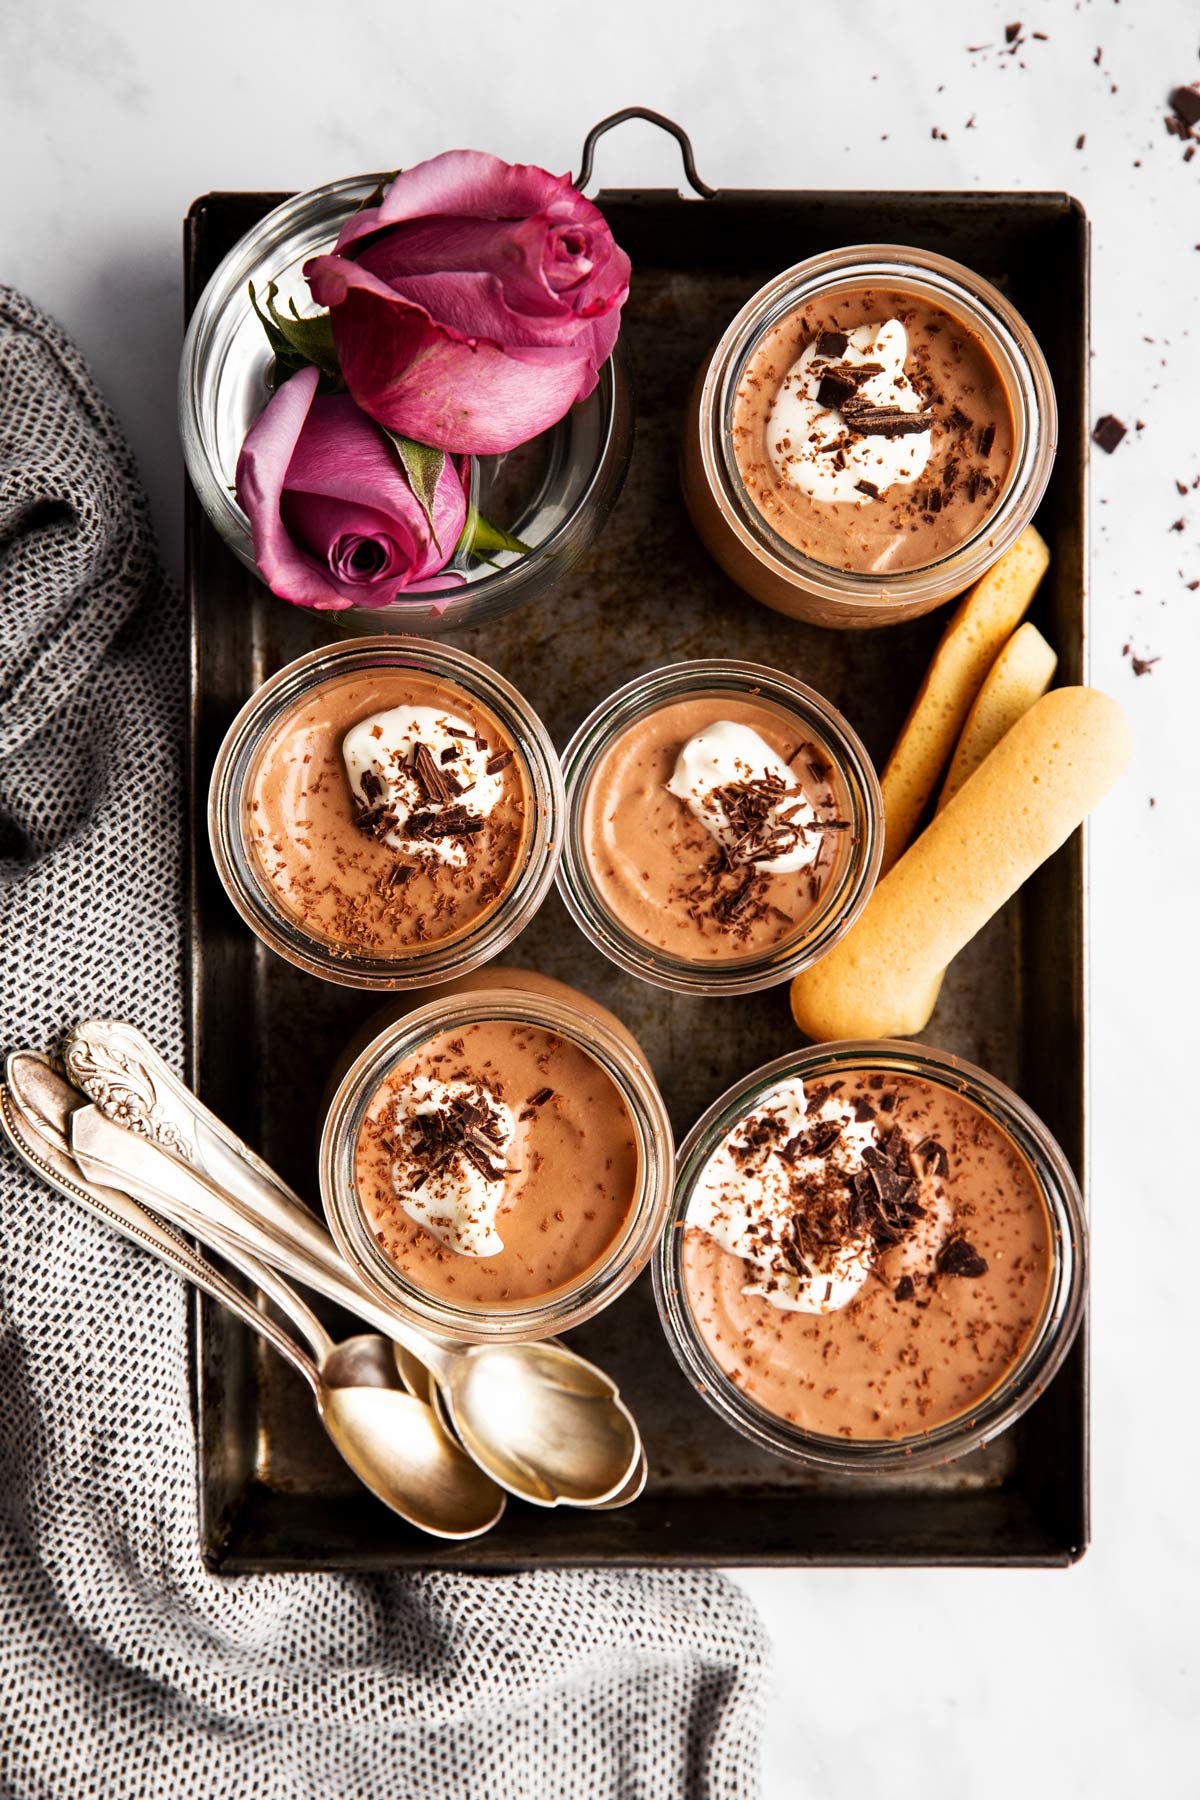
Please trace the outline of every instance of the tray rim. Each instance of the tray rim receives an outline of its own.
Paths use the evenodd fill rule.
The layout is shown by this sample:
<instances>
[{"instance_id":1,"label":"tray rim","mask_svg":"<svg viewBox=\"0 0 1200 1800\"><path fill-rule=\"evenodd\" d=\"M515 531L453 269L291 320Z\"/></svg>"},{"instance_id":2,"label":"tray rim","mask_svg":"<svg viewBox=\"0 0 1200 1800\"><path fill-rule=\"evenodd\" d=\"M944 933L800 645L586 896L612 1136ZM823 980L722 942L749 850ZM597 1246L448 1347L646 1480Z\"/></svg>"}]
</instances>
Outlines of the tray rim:
<instances>
[{"instance_id":1,"label":"tray rim","mask_svg":"<svg viewBox=\"0 0 1200 1800\"><path fill-rule=\"evenodd\" d=\"M1091 221L1083 202L1065 190L721 188L706 197L665 187L602 189L592 197L597 205L678 203L706 207L805 203L812 207L941 205L977 211L992 205L1016 213L1053 210L1073 218L1080 233L1082 410L1080 439L1068 448L1081 487L1079 633L1080 680L1088 681L1090 661L1091 484L1086 425L1091 416ZM674 1557L663 1547L619 1555L558 1554L540 1566L638 1568L672 1566L744 1568L875 1567L1070 1567L1085 1555L1091 1540L1090 1299L1072 1355L1079 1357L1080 1465L1078 1540L1051 1548L962 1554L953 1548L894 1554L848 1548L842 1554L766 1549L748 1558L728 1553ZM194 568L197 533L213 532L185 475L185 580L188 610L188 722L184 780L190 829L184 846L188 916L185 937L185 1047L188 1082L197 1086L204 1040L198 970L201 946L198 872L206 837L196 757L199 704L199 668ZM483 1539L479 1561L398 1563L372 1554L328 1552L319 1563L257 1550L246 1554L217 1540L205 1515L200 1396L205 1301L197 1293L192 1308L191 1394L198 1455L198 1500L202 1558L210 1570L227 1573L315 1569L456 1568L475 1574L509 1574L540 1565L537 1557L488 1559ZM1071 856L1079 900L1079 1180L1089 1218L1091 1132L1089 831L1086 822L1058 854ZM193 305L191 259L211 206L262 202L264 211L288 198L291 190L215 190L196 196L183 219L185 325ZM253 1501L253 1481L245 1493Z\"/></svg>"}]
</instances>

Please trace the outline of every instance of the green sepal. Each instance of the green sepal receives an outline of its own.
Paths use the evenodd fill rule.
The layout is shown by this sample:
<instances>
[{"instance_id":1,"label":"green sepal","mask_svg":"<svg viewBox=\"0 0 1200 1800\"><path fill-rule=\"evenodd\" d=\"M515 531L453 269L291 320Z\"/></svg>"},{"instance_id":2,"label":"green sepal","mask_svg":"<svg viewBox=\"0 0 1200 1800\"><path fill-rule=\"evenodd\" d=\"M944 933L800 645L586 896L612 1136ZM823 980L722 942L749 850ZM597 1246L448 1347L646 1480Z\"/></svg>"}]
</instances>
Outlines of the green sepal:
<instances>
[{"instance_id":1,"label":"green sepal","mask_svg":"<svg viewBox=\"0 0 1200 1800\"><path fill-rule=\"evenodd\" d=\"M387 191L400 172L395 170L390 173L382 176L376 186L368 196L362 200L355 210L359 212L378 207L382 202Z\"/></svg>"},{"instance_id":2,"label":"green sepal","mask_svg":"<svg viewBox=\"0 0 1200 1800\"><path fill-rule=\"evenodd\" d=\"M433 508L438 485L446 465L447 453L382 427L398 454L408 483L426 518L434 545L440 553L442 548L436 534L433 516Z\"/></svg>"},{"instance_id":3,"label":"green sepal","mask_svg":"<svg viewBox=\"0 0 1200 1800\"><path fill-rule=\"evenodd\" d=\"M268 287L264 311L258 300L252 281L248 286L252 306L265 332L276 360L276 387L289 375L306 366L316 366L326 378L339 379L340 372L332 337L331 317L328 312L310 318L300 317L293 301L289 303L290 313L283 313L276 307L277 285L272 281Z\"/></svg>"},{"instance_id":4,"label":"green sepal","mask_svg":"<svg viewBox=\"0 0 1200 1800\"><path fill-rule=\"evenodd\" d=\"M469 504L465 526L456 548L456 553L473 555L484 561L489 561L493 553L503 550L529 555L531 547L515 536L496 526L482 516L473 504Z\"/></svg>"}]
</instances>

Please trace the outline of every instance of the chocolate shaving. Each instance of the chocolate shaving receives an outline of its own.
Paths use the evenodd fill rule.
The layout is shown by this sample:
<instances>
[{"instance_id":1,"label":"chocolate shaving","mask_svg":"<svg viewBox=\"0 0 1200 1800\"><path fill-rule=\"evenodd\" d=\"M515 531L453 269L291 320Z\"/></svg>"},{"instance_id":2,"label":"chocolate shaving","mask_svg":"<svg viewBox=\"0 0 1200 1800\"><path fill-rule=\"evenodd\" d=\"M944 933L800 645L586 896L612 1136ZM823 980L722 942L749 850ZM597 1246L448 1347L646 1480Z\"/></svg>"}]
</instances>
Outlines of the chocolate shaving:
<instances>
[{"instance_id":1,"label":"chocolate shaving","mask_svg":"<svg viewBox=\"0 0 1200 1800\"><path fill-rule=\"evenodd\" d=\"M459 758L461 753L457 745L450 745L443 749L440 756L440 760L443 765L453 761Z\"/></svg>"},{"instance_id":2,"label":"chocolate shaving","mask_svg":"<svg viewBox=\"0 0 1200 1800\"><path fill-rule=\"evenodd\" d=\"M411 767L425 799L431 803L440 805L463 791L457 780L442 769L427 745L419 741L414 745L411 761Z\"/></svg>"},{"instance_id":3,"label":"chocolate shaving","mask_svg":"<svg viewBox=\"0 0 1200 1800\"><path fill-rule=\"evenodd\" d=\"M915 1284L911 1275L904 1275L899 1279L893 1292L894 1298L900 1302L905 1302L914 1298L915 1294Z\"/></svg>"},{"instance_id":4,"label":"chocolate shaving","mask_svg":"<svg viewBox=\"0 0 1200 1800\"><path fill-rule=\"evenodd\" d=\"M532 1107L540 1107L553 1097L554 1091L552 1087L547 1086L540 1089L526 1101L526 1105Z\"/></svg>"},{"instance_id":5,"label":"chocolate shaving","mask_svg":"<svg viewBox=\"0 0 1200 1800\"><path fill-rule=\"evenodd\" d=\"M461 804L438 811L427 810L411 812L404 828L404 835L411 839L426 839L446 837L470 837L482 832L485 826L484 819L470 812Z\"/></svg>"},{"instance_id":6,"label":"chocolate shaving","mask_svg":"<svg viewBox=\"0 0 1200 1800\"><path fill-rule=\"evenodd\" d=\"M879 499L881 496L879 488L873 483L864 479L855 483L857 490L866 494L872 499Z\"/></svg>"},{"instance_id":7,"label":"chocolate shaving","mask_svg":"<svg viewBox=\"0 0 1200 1800\"><path fill-rule=\"evenodd\" d=\"M868 362L860 364L839 363L825 370L819 383L816 398L820 406L832 409L840 409L857 394L858 390L866 381L883 372L883 364L875 362Z\"/></svg>"},{"instance_id":8,"label":"chocolate shaving","mask_svg":"<svg viewBox=\"0 0 1200 1800\"><path fill-rule=\"evenodd\" d=\"M847 401L841 410L848 428L857 435L891 438L919 433L931 429L935 421L933 415L927 412L908 412L896 407L874 406L857 398L853 401Z\"/></svg>"},{"instance_id":9,"label":"chocolate shaving","mask_svg":"<svg viewBox=\"0 0 1200 1800\"><path fill-rule=\"evenodd\" d=\"M398 821L394 810L388 807L377 807L367 811L360 811L356 817L356 824L364 833L377 841L383 840L396 828Z\"/></svg>"},{"instance_id":10,"label":"chocolate shaving","mask_svg":"<svg viewBox=\"0 0 1200 1800\"><path fill-rule=\"evenodd\" d=\"M935 1175L945 1177L949 1171L949 1161L947 1153L941 1143L929 1136L916 1146L915 1154L922 1158L927 1173L931 1172Z\"/></svg>"},{"instance_id":11,"label":"chocolate shaving","mask_svg":"<svg viewBox=\"0 0 1200 1800\"><path fill-rule=\"evenodd\" d=\"M510 748L496 753L488 759L485 765L485 772L490 775L500 771L512 763L514 754Z\"/></svg>"},{"instance_id":12,"label":"chocolate shaving","mask_svg":"<svg viewBox=\"0 0 1200 1800\"><path fill-rule=\"evenodd\" d=\"M988 1268L987 1261L977 1252L972 1244L963 1236L953 1236L946 1241L937 1254L936 1265L938 1272L946 1276L974 1279L984 1275Z\"/></svg>"},{"instance_id":13,"label":"chocolate shaving","mask_svg":"<svg viewBox=\"0 0 1200 1800\"><path fill-rule=\"evenodd\" d=\"M363 796L369 806L373 806L381 799L384 792L384 785L378 773L372 767L368 767L361 772L360 785Z\"/></svg>"},{"instance_id":14,"label":"chocolate shaving","mask_svg":"<svg viewBox=\"0 0 1200 1800\"><path fill-rule=\"evenodd\" d=\"M848 346L848 334L834 330L818 333L815 345L815 355L824 359L841 358Z\"/></svg>"},{"instance_id":15,"label":"chocolate shaving","mask_svg":"<svg viewBox=\"0 0 1200 1800\"><path fill-rule=\"evenodd\" d=\"M431 1176L457 1156L466 1160L489 1181L500 1180L509 1171L493 1162L493 1152L501 1140L500 1124L492 1114L462 1096L456 1096L447 1105L432 1112L415 1114L409 1119L405 1148L418 1171L409 1184L412 1192L419 1191Z\"/></svg>"},{"instance_id":16,"label":"chocolate shaving","mask_svg":"<svg viewBox=\"0 0 1200 1800\"><path fill-rule=\"evenodd\" d=\"M988 424L980 433L978 442L979 454L985 459L989 457L995 439L995 424Z\"/></svg>"},{"instance_id":17,"label":"chocolate shaving","mask_svg":"<svg viewBox=\"0 0 1200 1800\"><path fill-rule=\"evenodd\" d=\"M839 1120L820 1121L806 1131L799 1132L778 1152L784 1161L791 1163L802 1157L827 1157L842 1136L843 1126Z\"/></svg>"}]
</instances>

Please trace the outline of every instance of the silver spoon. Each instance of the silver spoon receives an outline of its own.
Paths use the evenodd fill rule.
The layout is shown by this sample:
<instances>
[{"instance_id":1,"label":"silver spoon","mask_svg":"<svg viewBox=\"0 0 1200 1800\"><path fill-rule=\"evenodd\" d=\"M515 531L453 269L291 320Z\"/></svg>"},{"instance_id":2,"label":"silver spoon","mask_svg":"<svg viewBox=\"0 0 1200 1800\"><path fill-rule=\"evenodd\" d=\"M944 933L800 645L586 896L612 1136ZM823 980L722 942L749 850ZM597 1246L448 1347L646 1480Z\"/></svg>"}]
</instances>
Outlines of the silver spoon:
<instances>
[{"instance_id":1,"label":"silver spoon","mask_svg":"<svg viewBox=\"0 0 1200 1800\"><path fill-rule=\"evenodd\" d=\"M34 1137L51 1138L61 1154L70 1158L69 1116L79 1103L73 1089L62 1080L49 1057L32 1051L17 1051L6 1057L6 1072L10 1098L29 1124ZM239 1241L220 1234L215 1227L208 1228L207 1243L257 1285L306 1337L318 1367L338 1370L345 1359L330 1362L339 1349L304 1299L267 1264L247 1253ZM408 1392L428 1406L432 1401L431 1382L423 1367L383 1337L358 1335L352 1340L356 1367L377 1372L368 1384L395 1387L394 1374L398 1374ZM253 1169L247 1188L260 1179L277 1182L272 1172L247 1150ZM122 1195L130 1208L145 1212L136 1201ZM223 1138L235 1145L240 1142L220 1127ZM237 1152L222 1168L232 1168ZM186 1249L192 1248L182 1239L177 1240ZM279 1184L282 1194L291 1194Z\"/></svg>"},{"instance_id":2,"label":"silver spoon","mask_svg":"<svg viewBox=\"0 0 1200 1800\"><path fill-rule=\"evenodd\" d=\"M607 1375L567 1351L548 1343L447 1347L426 1338L359 1295L349 1281L312 1264L299 1246L286 1246L203 1177L106 1118L93 1106L83 1105L70 1116L70 1151L87 1178L115 1185L201 1235L216 1225L223 1239L239 1241L255 1255L272 1260L292 1275L377 1323L429 1370L462 1448L501 1486L536 1505L593 1504L606 1500L625 1486L642 1452L635 1426Z\"/></svg>"},{"instance_id":3,"label":"silver spoon","mask_svg":"<svg viewBox=\"0 0 1200 1800\"><path fill-rule=\"evenodd\" d=\"M75 1028L66 1041L66 1055L72 1075L104 1111L117 1107L130 1122L125 1145L102 1133L103 1118L88 1122L89 1144L71 1139L76 1155L116 1153L121 1167L151 1180L159 1188L150 1203L168 1211L164 1194L192 1208L292 1276L355 1311L389 1336L433 1376L465 1447L503 1487L534 1504L598 1504L625 1488L643 1453L635 1425L608 1376L562 1345L537 1344L463 1346L434 1341L375 1301L350 1272L323 1226L285 1185L210 1114L170 1072L138 1029L125 1023L91 1020ZM215 1178L207 1181L195 1161L203 1161ZM230 1192L230 1174L236 1177L240 1192ZM500 1417L511 1436L501 1442Z\"/></svg>"},{"instance_id":4,"label":"silver spoon","mask_svg":"<svg viewBox=\"0 0 1200 1800\"><path fill-rule=\"evenodd\" d=\"M226 1308L269 1342L309 1384L325 1429L344 1460L372 1492L401 1517L428 1534L451 1539L475 1538L492 1527L503 1512L504 1498L476 1465L450 1442L426 1406L395 1388L379 1351L388 1354L388 1346L376 1338L377 1350L363 1351L361 1339L335 1347L321 1368L238 1288L166 1226L128 1196L86 1180L50 1136L37 1134L6 1088L0 1086L0 1128L23 1160L58 1192L79 1202L110 1226L135 1241Z\"/></svg>"},{"instance_id":5,"label":"silver spoon","mask_svg":"<svg viewBox=\"0 0 1200 1800\"><path fill-rule=\"evenodd\" d=\"M615 1493L598 1500L573 1502L578 1508L589 1510L614 1510L628 1505L638 1498L645 1489L648 1478L648 1460L643 1446L639 1443L638 1459L623 1485ZM448 1435L459 1441L453 1423L447 1416L440 1390L435 1382L429 1384L430 1401ZM398 1344L394 1349L398 1367L406 1354ZM550 1339L546 1343L557 1344L560 1340Z\"/></svg>"},{"instance_id":6,"label":"silver spoon","mask_svg":"<svg viewBox=\"0 0 1200 1800\"><path fill-rule=\"evenodd\" d=\"M247 1250L351 1309L408 1349L432 1373L465 1450L499 1485L536 1505L588 1504L607 1499L625 1485L642 1451L636 1427L609 1377L569 1351L546 1344L454 1346L436 1343L364 1295L346 1272L336 1277L206 1178L87 1104L70 1111L67 1124L72 1155L87 1179L118 1187L201 1236L214 1224L225 1238L240 1241Z\"/></svg>"}]
</instances>

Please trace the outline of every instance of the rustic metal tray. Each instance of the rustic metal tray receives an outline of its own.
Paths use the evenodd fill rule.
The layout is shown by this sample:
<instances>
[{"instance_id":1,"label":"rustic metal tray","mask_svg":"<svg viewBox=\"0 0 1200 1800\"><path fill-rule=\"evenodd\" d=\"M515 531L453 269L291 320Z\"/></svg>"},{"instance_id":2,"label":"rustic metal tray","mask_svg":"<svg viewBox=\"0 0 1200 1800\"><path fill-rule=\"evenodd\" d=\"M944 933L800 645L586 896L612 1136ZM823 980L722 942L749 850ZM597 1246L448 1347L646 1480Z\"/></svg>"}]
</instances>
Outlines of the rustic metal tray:
<instances>
[{"instance_id":1,"label":"rustic metal tray","mask_svg":"<svg viewBox=\"0 0 1200 1800\"><path fill-rule=\"evenodd\" d=\"M845 711L878 761L886 754L944 623L943 612L887 631L837 633L786 620L740 595L700 548L682 507L675 468L681 409L698 364L736 308L779 267L835 245L881 240L919 245L967 262L1003 287L1039 335L1056 383L1062 425L1057 467L1038 518L1054 558L1033 616L1059 651L1062 682L1085 680L1088 223L1077 202L1062 194L722 192L689 200L672 191L617 191L598 198L635 270L623 333L636 373L637 437L629 482L597 549L548 601L456 639L515 681L538 707L559 746L602 695L644 668L681 657L724 653L777 665L803 677ZM1082 1554L1088 1535L1086 1347L1083 1332L1054 1383L1007 1436L949 1468L907 1477L830 1479L773 1459L730 1433L692 1393L662 1339L647 1278L573 1339L617 1377L644 1430L652 1472L645 1496L618 1512L538 1511L512 1501L499 1529L479 1541L451 1546L414 1534L359 1487L331 1450L290 1372L226 1315L202 1301L197 1311L196 1397L200 1448L200 1521L204 1555L214 1569L450 1567L497 1571L570 1564L1066 1564ZM206 844L203 805L214 753L235 710L268 673L329 636L329 624L271 598L223 546L189 493L186 552L193 639L190 1077L204 1099L315 1203L315 1143L326 1071L377 999L302 975L255 943L219 889ZM1082 834L1077 834L953 965L927 1038L974 1060L1014 1086L1048 1123L1083 1179L1085 1143L1085 884ZM784 989L741 1000L700 1000L664 993L614 969L585 943L554 896L506 958L566 979L614 1007L649 1050L680 1137L722 1088L795 1042ZM184 227L189 313L221 256L282 194L210 194L195 203Z\"/></svg>"}]
</instances>

